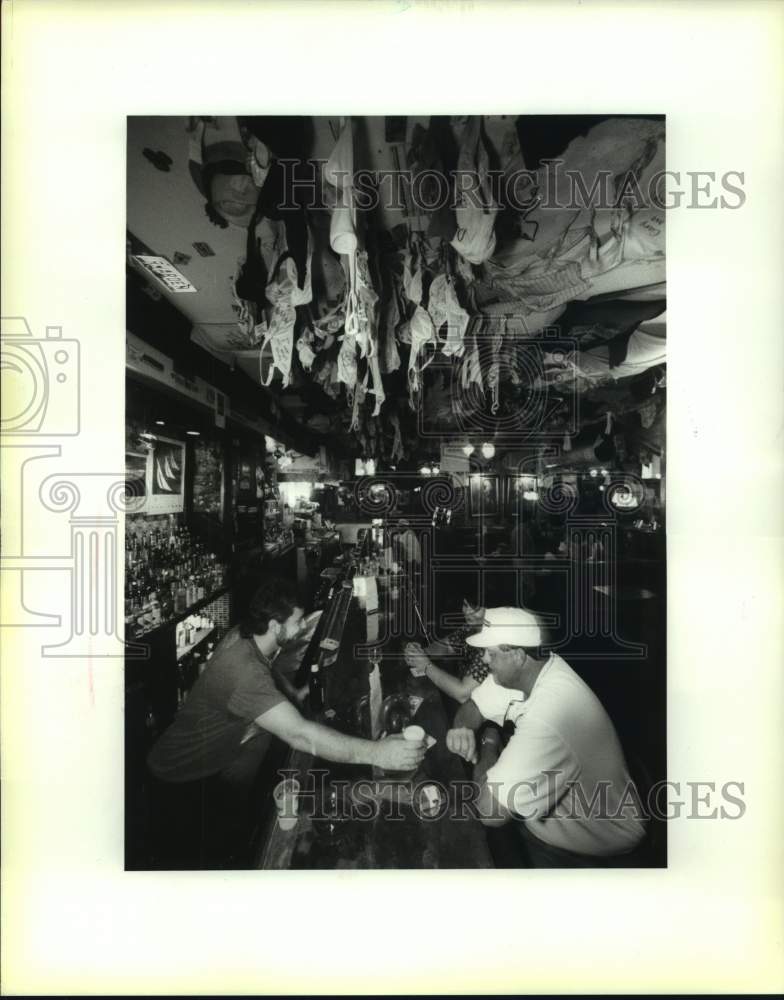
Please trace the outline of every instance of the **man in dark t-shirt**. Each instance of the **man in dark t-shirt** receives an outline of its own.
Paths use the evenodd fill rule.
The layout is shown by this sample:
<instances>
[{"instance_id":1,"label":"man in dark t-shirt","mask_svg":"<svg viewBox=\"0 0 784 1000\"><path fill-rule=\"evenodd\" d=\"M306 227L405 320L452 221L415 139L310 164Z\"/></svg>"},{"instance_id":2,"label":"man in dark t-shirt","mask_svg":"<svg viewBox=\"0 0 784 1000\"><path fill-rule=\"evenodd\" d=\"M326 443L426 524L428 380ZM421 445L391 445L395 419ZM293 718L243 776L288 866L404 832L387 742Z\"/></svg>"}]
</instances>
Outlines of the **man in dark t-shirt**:
<instances>
[{"instance_id":1,"label":"man in dark t-shirt","mask_svg":"<svg viewBox=\"0 0 784 1000\"><path fill-rule=\"evenodd\" d=\"M225 637L194 686L174 721L153 747L148 760L163 856L161 867L230 867L251 836L249 802L254 779L273 735L292 746L331 761L373 764L387 770L411 770L421 762L425 751L424 741L410 742L392 736L373 742L348 736L304 718L276 685L271 664L280 649L297 639L304 625L304 611L290 582L271 578L254 595L247 618Z\"/></svg>"}]
</instances>

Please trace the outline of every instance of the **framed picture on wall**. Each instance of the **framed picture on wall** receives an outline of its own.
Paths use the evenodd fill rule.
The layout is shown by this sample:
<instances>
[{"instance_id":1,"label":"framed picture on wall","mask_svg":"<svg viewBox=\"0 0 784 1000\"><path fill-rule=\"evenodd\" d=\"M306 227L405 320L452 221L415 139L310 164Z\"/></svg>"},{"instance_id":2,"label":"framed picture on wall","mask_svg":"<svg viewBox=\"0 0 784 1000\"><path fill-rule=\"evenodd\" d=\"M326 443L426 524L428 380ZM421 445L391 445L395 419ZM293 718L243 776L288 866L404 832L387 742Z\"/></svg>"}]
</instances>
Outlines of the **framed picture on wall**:
<instances>
[{"instance_id":1,"label":"framed picture on wall","mask_svg":"<svg viewBox=\"0 0 784 1000\"><path fill-rule=\"evenodd\" d=\"M498 479L495 475L473 474L470 478L470 485L469 492L471 517L478 517L482 515L490 517L497 516L499 512L499 489Z\"/></svg>"},{"instance_id":2,"label":"framed picture on wall","mask_svg":"<svg viewBox=\"0 0 784 1000\"><path fill-rule=\"evenodd\" d=\"M186 448L184 442L156 436L150 440L146 469L146 495L142 513L153 514L179 513L184 510L185 487L185 464Z\"/></svg>"},{"instance_id":3,"label":"framed picture on wall","mask_svg":"<svg viewBox=\"0 0 784 1000\"><path fill-rule=\"evenodd\" d=\"M506 477L505 490L505 512L507 516L516 517L522 514L528 501L536 500L537 494L537 479L535 475L521 474L514 474Z\"/></svg>"}]
</instances>

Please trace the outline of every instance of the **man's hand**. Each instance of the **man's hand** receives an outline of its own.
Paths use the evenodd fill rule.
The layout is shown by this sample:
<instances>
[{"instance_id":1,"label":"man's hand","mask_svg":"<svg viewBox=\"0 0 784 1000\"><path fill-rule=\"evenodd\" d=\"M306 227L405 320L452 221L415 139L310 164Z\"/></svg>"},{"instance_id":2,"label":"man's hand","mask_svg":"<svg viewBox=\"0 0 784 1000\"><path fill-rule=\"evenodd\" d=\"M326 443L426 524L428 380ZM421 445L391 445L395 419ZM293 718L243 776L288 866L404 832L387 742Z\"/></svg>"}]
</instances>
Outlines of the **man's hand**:
<instances>
[{"instance_id":1,"label":"man's hand","mask_svg":"<svg viewBox=\"0 0 784 1000\"><path fill-rule=\"evenodd\" d=\"M297 704L303 704L309 696L309 686L310 685L306 684L295 690L295 698Z\"/></svg>"},{"instance_id":2,"label":"man's hand","mask_svg":"<svg viewBox=\"0 0 784 1000\"><path fill-rule=\"evenodd\" d=\"M423 648L419 643L408 643L404 649L404 657L407 664L417 676L422 676L426 671L426 667L431 663Z\"/></svg>"},{"instance_id":3,"label":"man's hand","mask_svg":"<svg viewBox=\"0 0 784 1000\"><path fill-rule=\"evenodd\" d=\"M477 759L475 732L468 728L463 727L449 730L446 736L446 744L449 750L457 754L470 763L476 763Z\"/></svg>"},{"instance_id":4,"label":"man's hand","mask_svg":"<svg viewBox=\"0 0 784 1000\"><path fill-rule=\"evenodd\" d=\"M426 745L424 740L414 741L404 739L402 734L394 734L378 741L375 745L374 763L379 767L386 770L410 771L418 767L425 755Z\"/></svg>"}]
</instances>

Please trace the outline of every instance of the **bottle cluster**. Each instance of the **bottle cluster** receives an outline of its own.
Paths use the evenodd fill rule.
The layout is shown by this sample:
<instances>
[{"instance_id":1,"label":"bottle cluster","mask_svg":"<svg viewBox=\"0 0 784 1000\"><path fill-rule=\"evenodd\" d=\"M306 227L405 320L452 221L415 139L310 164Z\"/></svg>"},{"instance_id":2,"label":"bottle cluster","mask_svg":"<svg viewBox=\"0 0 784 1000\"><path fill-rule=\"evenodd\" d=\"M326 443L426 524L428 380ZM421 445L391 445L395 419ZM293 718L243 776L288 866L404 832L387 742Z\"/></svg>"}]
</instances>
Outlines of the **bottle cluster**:
<instances>
[{"instance_id":1,"label":"bottle cluster","mask_svg":"<svg viewBox=\"0 0 784 1000\"><path fill-rule=\"evenodd\" d=\"M126 533L125 574L125 613L126 631L130 638L136 638L181 614L222 587L225 581L226 568L214 552L210 552L186 527L172 522L153 522Z\"/></svg>"}]
</instances>

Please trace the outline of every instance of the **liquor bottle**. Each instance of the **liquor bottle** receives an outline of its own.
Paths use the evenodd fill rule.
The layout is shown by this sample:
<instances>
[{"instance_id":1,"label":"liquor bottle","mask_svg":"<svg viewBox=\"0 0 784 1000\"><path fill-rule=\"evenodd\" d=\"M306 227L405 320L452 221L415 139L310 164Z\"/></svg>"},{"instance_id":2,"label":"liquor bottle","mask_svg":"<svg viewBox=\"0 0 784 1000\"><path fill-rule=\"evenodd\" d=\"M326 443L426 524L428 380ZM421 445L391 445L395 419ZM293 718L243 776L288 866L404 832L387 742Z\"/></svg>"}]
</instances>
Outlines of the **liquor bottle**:
<instances>
[{"instance_id":1,"label":"liquor bottle","mask_svg":"<svg viewBox=\"0 0 784 1000\"><path fill-rule=\"evenodd\" d=\"M180 577L177 586L175 598L175 613L178 614L184 613L187 607L186 590L182 577Z\"/></svg>"},{"instance_id":2,"label":"liquor bottle","mask_svg":"<svg viewBox=\"0 0 784 1000\"><path fill-rule=\"evenodd\" d=\"M322 711L324 704L324 695L322 679L318 662L314 662L310 668L309 681L309 704L312 713L316 714Z\"/></svg>"},{"instance_id":3,"label":"liquor bottle","mask_svg":"<svg viewBox=\"0 0 784 1000\"><path fill-rule=\"evenodd\" d=\"M382 697L381 674L381 658L378 650L374 649L371 655L369 666L369 701L370 723L370 737L374 740L378 738L381 730Z\"/></svg>"}]
</instances>

